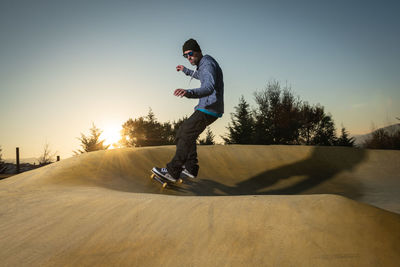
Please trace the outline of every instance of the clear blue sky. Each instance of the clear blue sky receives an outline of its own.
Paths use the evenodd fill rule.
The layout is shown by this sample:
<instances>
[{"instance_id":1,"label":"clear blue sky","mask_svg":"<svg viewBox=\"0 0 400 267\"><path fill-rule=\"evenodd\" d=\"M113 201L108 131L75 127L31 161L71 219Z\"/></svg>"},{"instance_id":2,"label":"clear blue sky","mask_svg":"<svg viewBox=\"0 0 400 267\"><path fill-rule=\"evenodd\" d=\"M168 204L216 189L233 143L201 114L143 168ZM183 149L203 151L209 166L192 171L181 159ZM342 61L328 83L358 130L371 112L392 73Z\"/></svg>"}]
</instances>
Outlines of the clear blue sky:
<instances>
[{"instance_id":1,"label":"clear blue sky","mask_svg":"<svg viewBox=\"0 0 400 267\"><path fill-rule=\"evenodd\" d=\"M353 135L369 132L373 123L377 127L396 122L395 116L400 116L400 18L400 4L395 1L112 1L0 1L0 144L5 158L14 157L16 145L21 148L21 157L38 157L46 143L63 158L71 156L73 151L79 148L78 138L81 132L87 134L93 122L100 128L109 132L116 129L126 120L147 114L150 107L160 121L172 121L192 113L196 100L176 98L171 94L175 88L188 88L189 79L175 70L177 64L189 65L182 56L181 46L189 37L198 40L204 54L210 54L218 61L224 72L225 88L225 116L210 127L217 136L224 134L232 112L241 94L253 105L253 91L262 89L273 79L289 84L296 95L312 104L320 103L333 116L337 129L343 124ZM199 87L198 81L191 81L190 88Z\"/></svg>"}]
</instances>

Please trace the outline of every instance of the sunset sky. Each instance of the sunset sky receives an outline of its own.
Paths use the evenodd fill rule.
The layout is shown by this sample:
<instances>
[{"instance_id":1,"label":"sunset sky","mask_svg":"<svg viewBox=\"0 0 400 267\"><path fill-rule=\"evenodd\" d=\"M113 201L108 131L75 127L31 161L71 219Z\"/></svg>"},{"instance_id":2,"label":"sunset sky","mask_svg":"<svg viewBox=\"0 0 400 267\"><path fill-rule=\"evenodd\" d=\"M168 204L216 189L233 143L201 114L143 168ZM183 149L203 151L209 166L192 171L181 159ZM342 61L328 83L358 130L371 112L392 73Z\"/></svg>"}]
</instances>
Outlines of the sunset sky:
<instances>
[{"instance_id":1,"label":"sunset sky","mask_svg":"<svg viewBox=\"0 0 400 267\"><path fill-rule=\"evenodd\" d=\"M41 154L45 143L63 159L73 155L72 151L79 149L79 133L88 134L93 121L108 136L115 136L123 123L129 119L147 115L150 107L160 122L176 120L192 113L197 100L173 97L173 90L177 88L196 88L201 84L194 80L189 86L189 77L175 71L176 65L191 66L182 56L182 44L191 37L198 41L204 53L213 56L219 63L224 73L225 91L225 115L210 127L219 143L241 94L253 106L253 93L264 88L269 81L274 80L290 85L295 94L311 104L319 103L332 115L338 130L343 124L352 135L370 132L373 125L379 127L398 122L395 118L400 116L400 5L398 1L153 1L39 1L0 0L0 145L3 150L3 158L15 158L15 147L20 147L22 158L37 157Z\"/></svg>"}]
</instances>

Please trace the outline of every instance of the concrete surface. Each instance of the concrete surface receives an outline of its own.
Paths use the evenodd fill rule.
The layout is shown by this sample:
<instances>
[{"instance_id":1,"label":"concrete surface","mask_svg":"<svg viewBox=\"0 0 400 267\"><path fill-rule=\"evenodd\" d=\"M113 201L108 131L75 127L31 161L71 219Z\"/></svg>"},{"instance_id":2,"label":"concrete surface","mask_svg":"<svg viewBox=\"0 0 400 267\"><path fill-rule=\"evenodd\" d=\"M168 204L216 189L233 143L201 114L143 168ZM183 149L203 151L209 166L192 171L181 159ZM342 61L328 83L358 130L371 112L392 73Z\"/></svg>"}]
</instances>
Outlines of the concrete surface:
<instances>
[{"instance_id":1,"label":"concrete surface","mask_svg":"<svg viewBox=\"0 0 400 267\"><path fill-rule=\"evenodd\" d=\"M241 266L397 266L400 261L400 193L400 152L328 147L279 146L203 146L198 149L201 168L198 179L162 190L160 185L149 179L151 166L164 166L174 153L174 147L160 147L114 150L94 152L67 159L42 168L17 175L0 181L0 266Z\"/></svg>"}]
</instances>

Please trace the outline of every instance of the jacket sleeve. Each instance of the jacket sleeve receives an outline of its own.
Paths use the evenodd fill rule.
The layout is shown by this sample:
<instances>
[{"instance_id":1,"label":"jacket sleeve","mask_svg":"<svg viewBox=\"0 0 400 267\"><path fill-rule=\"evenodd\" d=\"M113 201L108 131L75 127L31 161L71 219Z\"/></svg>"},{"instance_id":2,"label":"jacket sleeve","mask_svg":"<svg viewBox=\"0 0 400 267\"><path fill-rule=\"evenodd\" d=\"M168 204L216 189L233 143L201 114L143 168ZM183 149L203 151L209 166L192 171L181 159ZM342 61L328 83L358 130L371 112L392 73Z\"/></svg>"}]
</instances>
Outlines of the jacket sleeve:
<instances>
[{"instance_id":1,"label":"jacket sleeve","mask_svg":"<svg viewBox=\"0 0 400 267\"><path fill-rule=\"evenodd\" d=\"M202 69L200 77L201 84L200 88L186 90L187 92L185 96L188 98L199 98L207 96L211 94L212 94L215 89L216 74L216 70L214 66L210 64L208 64Z\"/></svg>"},{"instance_id":2,"label":"jacket sleeve","mask_svg":"<svg viewBox=\"0 0 400 267\"><path fill-rule=\"evenodd\" d=\"M185 67L184 66L183 72L188 76L192 76L193 74L193 78L198 79L199 79L199 72L197 71L195 71L194 75L193 73L194 71Z\"/></svg>"}]
</instances>

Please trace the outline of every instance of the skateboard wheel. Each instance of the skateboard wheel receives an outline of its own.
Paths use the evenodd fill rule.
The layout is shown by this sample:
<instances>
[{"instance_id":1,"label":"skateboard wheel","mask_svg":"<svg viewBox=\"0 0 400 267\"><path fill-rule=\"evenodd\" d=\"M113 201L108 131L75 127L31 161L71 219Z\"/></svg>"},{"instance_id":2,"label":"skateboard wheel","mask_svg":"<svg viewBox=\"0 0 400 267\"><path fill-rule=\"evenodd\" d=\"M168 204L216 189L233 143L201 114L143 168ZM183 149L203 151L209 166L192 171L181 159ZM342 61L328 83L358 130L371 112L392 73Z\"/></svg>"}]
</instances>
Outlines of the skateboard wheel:
<instances>
[{"instance_id":1,"label":"skateboard wheel","mask_svg":"<svg viewBox=\"0 0 400 267\"><path fill-rule=\"evenodd\" d=\"M155 175L156 174L151 174L150 178L153 179L154 179Z\"/></svg>"},{"instance_id":2,"label":"skateboard wheel","mask_svg":"<svg viewBox=\"0 0 400 267\"><path fill-rule=\"evenodd\" d=\"M178 183L183 183L183 180L182 179L178 179Z\"/></svg>"},{"instance_id":3,"label":"skateboard wheel","mask_svg":"<svg viewBox=\"0 0 400 267\"><path fill-rule=\"evenodd\" d=\"M164 183L163 183L162 187L165 188L166 188L167 184L166 182Z\"/></svg>"}]
</instances>

